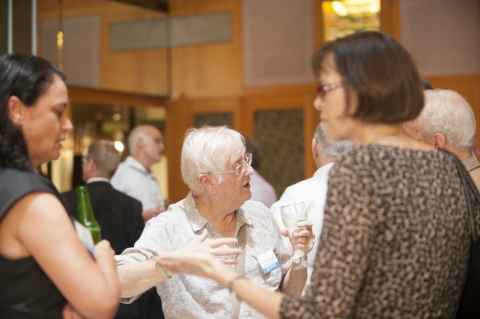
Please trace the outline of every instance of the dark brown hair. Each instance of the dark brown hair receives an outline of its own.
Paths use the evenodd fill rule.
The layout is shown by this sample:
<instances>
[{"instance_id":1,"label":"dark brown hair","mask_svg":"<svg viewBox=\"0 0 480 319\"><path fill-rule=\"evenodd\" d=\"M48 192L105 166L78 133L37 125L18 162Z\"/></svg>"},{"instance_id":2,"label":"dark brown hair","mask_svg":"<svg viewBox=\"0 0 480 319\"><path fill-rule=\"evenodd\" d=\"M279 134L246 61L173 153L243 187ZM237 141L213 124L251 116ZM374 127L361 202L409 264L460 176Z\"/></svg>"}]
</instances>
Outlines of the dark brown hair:
<instances>
[{"instance_id":1,"label":"dark brown hair","mask_svg":"<svg viewBox=\"0 0 480 319\"><path fill-rule=\"evenodd\" d=\"M51 84L55 74L65 81L64 74L47 61L39 57L15 54L6 55L0 56L0 167L5 168L13 168L27 170L32 169L25 139L20 128L14 125L10 118L7 105L10 97L15 96L19 98L27 107L31 107L35 104L39 97L43 95Z\"/></svg>"},{"instance_id":2,"label":"dark brown hair","mask_svg":"<svg viewBox=\"0 0 480 319\"><path fill-rule=\"evenodd\" d=\"M423 88L418 72L411 56L399 43L389 36L379 32L369 31L362 31L324 44L314 55L312 63L314 74L317 76L323 72L325 60L328 56L332 55L335 62L336 71L342 76L344 85L347 90L347 106L351 111L351 92L355 93L358 97L358 107L352 115L353 117L366 122L395 124L412 120L420 114L424 104Z\"/></svg>"}]
</instances>

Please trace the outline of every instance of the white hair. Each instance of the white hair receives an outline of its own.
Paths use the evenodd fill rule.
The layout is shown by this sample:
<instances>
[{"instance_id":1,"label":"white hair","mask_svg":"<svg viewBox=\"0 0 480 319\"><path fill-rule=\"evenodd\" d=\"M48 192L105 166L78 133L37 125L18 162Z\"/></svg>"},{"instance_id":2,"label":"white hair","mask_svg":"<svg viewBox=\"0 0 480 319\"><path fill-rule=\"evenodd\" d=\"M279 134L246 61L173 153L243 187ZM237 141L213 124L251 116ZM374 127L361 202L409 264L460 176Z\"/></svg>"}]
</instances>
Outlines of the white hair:
<instances>
[{"instance_id":1,"label":"white hair","mask_svg":"<svg viewBox=\"0 0 480 319\"><path fill-rule=\"evenodd\" d=\"M461 95L454 91L441 89L424 90L425 98L425 105L419 117L414 121L415 125L420 131L423 136L428 139L432 138L435 133L441 133L445 135L447 139L447 143L455 147L472 148L475 142L476 122L474 113L470 105Z\"/></svg>"},{"instance_id":2,"label":"white hair","mask_svg":"<svg viewBox=\"0 0 480 319\"><path fill-rule=\"evenodd\" d=\"M327 138L325 131L320 122L316 128L314 136L315 141L317 150L316 151L334 160L336 160L342 155L346 153L352 149L352 142L344 140L340 141L333 141Z\"/></svg>"},{"instance_id":3,"label":"white hair","mask_svg":"<svg viewBox=\"0 0 480 319\"><path fill-rule=\"evenodd\" d=\"M181 159L181 169L182 177L186 185L194 192L201 192L202 190L198 180L199 176L204 173L213 173L225 170L228 162L232 160L235 156L245 153L245 142L243 137L240 133L225 126L206 126L201 128L188 130L182 146Z\"/></svg>"}]
</instances>

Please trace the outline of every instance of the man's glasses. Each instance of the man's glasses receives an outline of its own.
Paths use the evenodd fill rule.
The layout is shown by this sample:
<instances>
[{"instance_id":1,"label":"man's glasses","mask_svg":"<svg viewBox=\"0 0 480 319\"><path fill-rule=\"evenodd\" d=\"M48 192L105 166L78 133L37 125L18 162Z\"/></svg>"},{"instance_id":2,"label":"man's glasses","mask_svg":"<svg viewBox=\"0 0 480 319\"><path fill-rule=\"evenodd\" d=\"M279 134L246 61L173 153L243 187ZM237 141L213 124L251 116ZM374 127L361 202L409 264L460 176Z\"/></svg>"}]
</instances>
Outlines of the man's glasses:
<instances>
[{"instance_id":1,"label":"man's glasses","mask_svg":"<svg viewBox=\"0 0 480 319\"><path fill-rule=\"evenodd\" d=\"M317 86L317 95L323 98L327 93L336 89L343 87L343 83L342 82L339 82L335 83L319 83Z\"/></svg>"},{"instance_id":2,"label":"man's glasses","mask_svg":"<svg viewBox=\"0 0 480 319\"><path fill-rule=\"evenodd\" d=\"M240 160L240 161L235 164L233 170L229 170L217 172L205 173L208 174L223 175L227 175L232 174L238 176L242 175L245 171L247 169L251 166L253 158L253 157L252 153L245 153L241 159Z\"/></svg>"}]
</instances>

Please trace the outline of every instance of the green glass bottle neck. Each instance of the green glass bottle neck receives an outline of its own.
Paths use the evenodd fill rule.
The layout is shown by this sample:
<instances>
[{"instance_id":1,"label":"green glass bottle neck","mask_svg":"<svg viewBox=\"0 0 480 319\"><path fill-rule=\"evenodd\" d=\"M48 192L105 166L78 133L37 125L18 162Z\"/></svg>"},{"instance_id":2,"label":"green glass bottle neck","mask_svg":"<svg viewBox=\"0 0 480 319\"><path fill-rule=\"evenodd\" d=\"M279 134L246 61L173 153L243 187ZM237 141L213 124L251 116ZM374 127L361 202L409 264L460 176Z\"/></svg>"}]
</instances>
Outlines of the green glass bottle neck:
<instances>
[{"instance_id":1,"label":"green glass bottle neck","mask_svg":"<svg viewBox=\"0 0 480 319\"><path fill-rule=\"evenodd\" d=\"M88 192L88 191L85 186L80 186L76 189L77 201L77 208L78 212L77 212L80 222L87 221L91 222L96 221Z\"/></svg>"}]
</instances>

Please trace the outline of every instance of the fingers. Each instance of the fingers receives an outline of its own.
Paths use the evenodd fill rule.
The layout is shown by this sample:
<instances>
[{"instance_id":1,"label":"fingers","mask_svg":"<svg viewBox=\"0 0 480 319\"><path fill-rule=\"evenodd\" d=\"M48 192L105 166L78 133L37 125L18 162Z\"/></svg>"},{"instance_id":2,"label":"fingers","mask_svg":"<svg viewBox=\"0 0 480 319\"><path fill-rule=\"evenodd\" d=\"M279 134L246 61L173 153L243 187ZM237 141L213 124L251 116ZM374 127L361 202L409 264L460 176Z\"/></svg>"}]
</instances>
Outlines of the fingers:
<instances>
[{"instance_id":1,"label":"fingers","mask_svg":"<svg viewBox=\"0 0 480 319\"><path fill-rule=\"evenodd\" d=\"M310 239L314 237L312 233L312 232L305 230L296 230L292 232L292 237L295 238L310 238Z\"/></svg>"},{"instance_id":2,"label":"fingers","mask_svg":"<svg viewBox=\"0 0 480 319\"><path fill-rule=\"evenodd\" d=\"M292 243L295 248L308 252L313 246L313 242L315 238L314 234L313 234L311 225L305 225L307 226L298 227L291 232L290 237Z\"/></svg>"},{"instance_id":3,"label":"fingers","mask_svg":"<svg viewBox=\"0 0 480 319\"><path fill-rule=\"evenodd\" d=\"M95 245L95 255L103 254L107 254L114 255L114 252L110 244L107 240L101 240L100 242Z\"/></svg>"},{"instance_id":4,"label":"fingers","mask_svg":"<svg viewBox=\"0 0 480 319\"><path fill-rule=\"evenodd\" d=\"M211 254L215 256L234 256L239 255L242 251L241 249L237 248L232 248L228 246L220 246L222 247L215 248L211 250Z\"/></svg>"},{"instance_id":5,"label":"fingers","mask_svg":"<svg viewBox=\"0 0 480 319\"><path fill-rule=\"evenodd\" d=\"M280 232L281 235L287 237L289 237L289 233L288 229L284 228L286 229L281 229Z\"/></svg>"},{"instance_id":6,"label":"fingers","mask_svg":"<svg viewBox=\"0 0 480 319\"><path fill-rule=\"evenodd\" d=\"M79 314L70 304L67 304L63 309L62 313L63 319L83 319L84 317Z\"/></svg>"},{"instance_id":7,"label":"fingers","mask_svg":"<svg viewBox=\"0 0 480 319\"><path fill-rule=\"evenodd\" d=\"M206 240L208 236L208 230L206 229L204 229L201 234L199 238L198 239L199 242L202 242Z\"/></svg>"},{"instance_id":8,"label":"fingers","mask_svg":"<svg viewBox=\"0 0 480 319\"><path fill-rule=\"evenodd\" d=\"M208 243L211 248L214 248L222 246L234 246L238 245L238 241L236 238L230 237L224 237L226 238L222 238L210 239L209 238Z\"/></svg>"}]
</instances>

